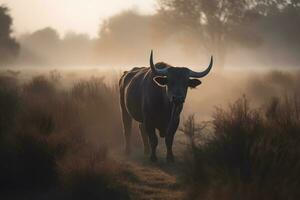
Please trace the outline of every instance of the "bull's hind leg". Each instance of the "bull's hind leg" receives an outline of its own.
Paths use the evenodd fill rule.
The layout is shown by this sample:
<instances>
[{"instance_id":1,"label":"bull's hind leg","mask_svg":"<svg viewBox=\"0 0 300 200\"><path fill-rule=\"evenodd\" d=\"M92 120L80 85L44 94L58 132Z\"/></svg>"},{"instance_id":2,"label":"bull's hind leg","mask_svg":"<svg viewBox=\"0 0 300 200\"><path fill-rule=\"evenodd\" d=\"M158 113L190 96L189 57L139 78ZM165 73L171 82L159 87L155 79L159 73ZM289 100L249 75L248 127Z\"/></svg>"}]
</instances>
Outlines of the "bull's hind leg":
<instances>
[{"instance_id":1,"label":"bull's hind leg","mask_svg":"<svg viewBox=\"0 0 300 200\"><path fill-rule=\"evenodd\" d=\"M143 124L141 123L139 124L140 132L142 137L144 148L144 154L147 155L148 155L150 151L149 140L148 136L146 132Z\"/></svg>"},{"instance_id":2,"label":"bull's hind leg","mask_svg":"<svg viewBox=\"0 0 300 200\"><path fill-rule=\"evenodd\" d=\"M125 142L125 152L128 156L131 152L131 134L132 122L132 118L125 109L122 108L122 119L124 132Z\"/></svg>"}]
</instances>

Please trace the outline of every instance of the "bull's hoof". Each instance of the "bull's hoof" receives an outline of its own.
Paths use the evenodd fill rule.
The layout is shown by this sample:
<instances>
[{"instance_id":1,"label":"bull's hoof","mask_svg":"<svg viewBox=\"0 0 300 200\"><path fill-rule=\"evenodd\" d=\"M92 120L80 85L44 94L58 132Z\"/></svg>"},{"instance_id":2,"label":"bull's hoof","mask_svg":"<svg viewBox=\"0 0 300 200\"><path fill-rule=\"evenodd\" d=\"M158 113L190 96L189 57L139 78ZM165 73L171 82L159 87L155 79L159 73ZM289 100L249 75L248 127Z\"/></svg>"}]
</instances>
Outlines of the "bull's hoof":
<instances>
[{"instance_id":1,"label":"bull's hoof","mask_svg":"<svg viewBox=\"0 0 300 200\"><path fill-rule=\"evenodd\" d=\"M174 156L172 155L167 155L166 159L168 163L174 163L175 161Z\"/></svg>"},{"instance_id":2,"label":"bull's hoof","mask_svg":"<svg viewBox=\"0 0 300 200\"><path fill-rule=\"evenodd\" d=\"M157 159L156 155L151 155L150 158L151 163L152 162L156 162L157 160Z\"/></svg>"}]
</instances>

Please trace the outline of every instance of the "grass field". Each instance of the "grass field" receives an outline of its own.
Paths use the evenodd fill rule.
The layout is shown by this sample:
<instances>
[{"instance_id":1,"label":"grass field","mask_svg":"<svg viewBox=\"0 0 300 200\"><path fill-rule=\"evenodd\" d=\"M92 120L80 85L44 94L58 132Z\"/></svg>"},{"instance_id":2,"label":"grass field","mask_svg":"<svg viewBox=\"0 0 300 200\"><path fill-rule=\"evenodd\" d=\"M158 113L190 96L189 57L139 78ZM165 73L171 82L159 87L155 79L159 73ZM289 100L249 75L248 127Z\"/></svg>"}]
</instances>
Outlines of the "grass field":
<instances>
[{"instance_id":1,"label":"grass field","mask_svg":"<svg viewBox=\"0 0 300 200\"><path fill-rule=\"evenodd\" d=\"M37 71L15 70L2 70L0 76L0 199L82 199L88 196L91 199L151 199L299 199L300 150L298 146L300 129L300 99L298 87L300 83L300 73L296 71L290 72L272 71L259 74L230 72L215 73L203 80L199 89L189 91L182 118L181 128L177 132L174 146L178 161L171 166L166 164L161 155L157 164L152 164L142 154L142 148L137 129L134 129L133 136L134 155L128 159L123 156L123 139L118 98L118 89L117 82L119 71L110 72L93 69L93 70L66 71L48 70ZM163 141L160 139L159 155L164 153Z\"/></svg>"}]
</instances>

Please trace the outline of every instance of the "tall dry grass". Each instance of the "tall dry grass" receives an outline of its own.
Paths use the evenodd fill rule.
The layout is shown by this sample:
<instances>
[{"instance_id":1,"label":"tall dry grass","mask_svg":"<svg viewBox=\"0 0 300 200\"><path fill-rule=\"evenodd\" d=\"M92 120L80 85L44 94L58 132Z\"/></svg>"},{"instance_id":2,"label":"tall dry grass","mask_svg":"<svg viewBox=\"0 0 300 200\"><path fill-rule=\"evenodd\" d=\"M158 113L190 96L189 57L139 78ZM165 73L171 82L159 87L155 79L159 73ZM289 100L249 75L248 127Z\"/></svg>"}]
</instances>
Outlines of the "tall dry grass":
<instances>
[{"instance_id":1,"label":"tall dry grass","mask_svg":"<svg viewBox=\"0 0 300 200\"><path fill-rule=\"evenodd\" d=\"M295 200L300 198L300 148L299 144L300 140L300 117L299 113L300 105L300 100L298 95L292 95L279 98L274 98L264 105L262 108L256 109L251 108L250 104L246 97L240 98L226 109L218 108L215 111L212 122L213 129L211 137L202 137L202 141L189 150L187 156L184 178L187 189L187 199L288 199ZM185 129L189 136L193 136L194 133L188 133L194 129Z\"/></svg>"},{"instance_id":2,"label":"tall dry grass","mask_svg":"<svg viewBox=\"0 0 300 200\"><path fill-rule=\"evenodd\" d=\"M119 177L123 169L109 158L108 152L114 145L118 146L120 141L121 125L119 115L117 89L104 83L102 78L94 78L75 82L70 89L62 88L61 77L58 72L45 76L34 77L28 82L20 83L14 78L7 76L0 76L0 199L83 199L87 198L92 199L130 199L125 187L120 184Z\"/></svg>"}]
</instances>

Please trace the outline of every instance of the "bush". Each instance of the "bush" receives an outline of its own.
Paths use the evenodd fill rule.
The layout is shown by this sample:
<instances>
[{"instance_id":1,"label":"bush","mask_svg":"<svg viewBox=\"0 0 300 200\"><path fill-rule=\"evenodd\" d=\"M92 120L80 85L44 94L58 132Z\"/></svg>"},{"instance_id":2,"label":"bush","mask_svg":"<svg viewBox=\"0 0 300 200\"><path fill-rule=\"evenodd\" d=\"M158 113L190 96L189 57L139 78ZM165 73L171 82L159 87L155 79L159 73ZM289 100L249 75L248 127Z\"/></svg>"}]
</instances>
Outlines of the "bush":
<instances>
[{"instance_id":1,"label":"bush","mask_svg":"<svg viewBox=\"0 0 300 200\"><path fill-rule=\"evenodd\" d=\"M4 76L0 76L0 113L1 111L0 118L0 140L1 142L1 137L3 137L4 132L9 131L9 130L13 125L15 121L15 117L17 112L19 108L19 100L20 100L18 84L16 79L9 77Z\"/></svg>"},{"instance_id":2,"label":"bush","mask_svg":"<svg viewBox=\"0 0 300 200\"><path fill-rule=\"evenodd\" d=\"M254 77L249 78L248 82L249 82L246 87L247 95L252 97L254 103L258 102L258 104L265 103L266 101L270 101L273 97L285 95L291 95L295 94L300 95L298 87L299 86L300 76L299 72L294 74L288 72L276 71L271 71L271 72L261 75L257 75Z\"/></svg>"},{"instance_id":3,"label":"bush","mask_svg":"<svg viewBox=\"0 0 300 200\"><path fill-rule=\"evenodd\" d=\"M16 79L0 76L0 198L11 199L42 199L47 193L47 199L82 199L88 195L93 199L101 199L105 197L109 199L128 199L127 191L117 181L118 168L114 171L109 170L116 163L111 163L107 156L107 144L116 143L115 138L121 138L113 134L121 131L117 129L121 123L118 121L119 114L117 92L105 84L101 78L93 78L75 83L69 90L61 87L60 76L58 72L51 72L49 77L41 76L35 77L27 83L19 84ZM110 167L105 167L110 163Z\"/></svg>"},{"instance_id":4,"label":"bush","mask_svg":"<svg viewBox=\"0 0 300 200\"><path fill-rule=\"evenodd\" d=\"M37 190L43 188L51 187L55 184L57 180L56 163L56 155L54 150L48 143L46 138L42 136L26 133L22 133L17 135L15 139L15 148L16 152L15 165L20 167L16 167L15 178L15 187L26 190Z\"/></svg>"},{"instance_id":5,"label":"bush","mask_svg":"<svg viewBox=\"0 0 300 200\"><path fill-rule=\"evenodd\" d=\"M110 199L114 200L123 199L130 199L128 193L126 189L120 182L120 177L122 173L122 169L116 164L112 161L108 159L104 149L100 149L96 152L85 152L80 155L85 159L83 159L77 156L75 157L70 156L60 162L59 166L59 170L61 174L62 193L65 199L79 200L84 199L87 197L92 200L95 199Z\"/></svg>"},{"instance_id":6,"label":"bush","mask_svg":"<svg viewBox=\"0 0 300 200\"><path fill-rule=\"evenodd\" d=\"M295 97L293 101L289 98L272 100L264 109L256 110L250 108L249 103L245 97L238 100L226 110L218 108L213 117L214 132L212 137L207 138L206 141L198 145L189 152L189 158L186 163L185 180L188 186L188 199L299 199L300 195L298 188L300 187L300 182L298 178L300 174L300 150L299 146L300 138L299 102Z\"/></svg>"}]
</instances>

